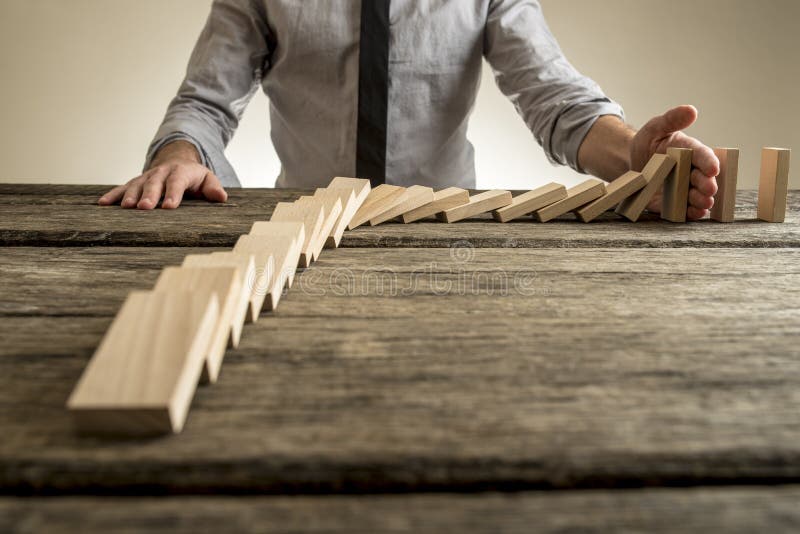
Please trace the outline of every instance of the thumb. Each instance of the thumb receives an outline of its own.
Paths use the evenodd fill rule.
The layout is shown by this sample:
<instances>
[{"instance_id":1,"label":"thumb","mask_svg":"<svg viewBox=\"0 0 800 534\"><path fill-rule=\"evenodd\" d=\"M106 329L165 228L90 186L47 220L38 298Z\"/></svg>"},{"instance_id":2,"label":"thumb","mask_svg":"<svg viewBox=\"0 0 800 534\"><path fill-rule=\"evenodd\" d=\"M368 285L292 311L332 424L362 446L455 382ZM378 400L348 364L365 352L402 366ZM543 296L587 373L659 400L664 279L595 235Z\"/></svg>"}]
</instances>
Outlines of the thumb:
<instances>
[{"instance_id":1,"label":"thumb","mask_svg":"<svg viewBox=\"0 0 800 534\"><path fill-rule=\"evenodd\" d=\"M228 197L227 193L222 186L218 177L211 172L208 172L205 177L201 185L200 190L201 194L208 200L214 202L226 202Z\"/></svg>"},{"instance_id":2,"label":"thumb","mask_svg":"<svg viewBox=\"0 0 800 534\"><path fill-rule=\"evenodd\" d=\"M654 118L646 124L643 128L652 139L660 139L668 136L676 132L682 131L695 123L698 117L698 111L694 106L688 105L683 105L672 109L660 116Z\"/></svg>"}]
</instances>

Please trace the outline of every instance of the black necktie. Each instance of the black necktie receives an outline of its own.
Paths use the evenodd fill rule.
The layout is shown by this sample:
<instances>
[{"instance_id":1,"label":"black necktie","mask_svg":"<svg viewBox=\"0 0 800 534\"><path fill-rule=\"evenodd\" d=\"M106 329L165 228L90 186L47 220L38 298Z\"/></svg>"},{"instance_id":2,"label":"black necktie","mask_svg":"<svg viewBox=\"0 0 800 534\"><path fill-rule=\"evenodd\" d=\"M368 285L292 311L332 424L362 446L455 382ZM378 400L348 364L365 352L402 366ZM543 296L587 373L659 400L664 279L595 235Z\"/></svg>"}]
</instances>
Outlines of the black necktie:
<instances>
[{"instance_id":1,"label":"black necktie","mask_svg":"<svg viewBox=\"0 0 800 534\"><path fill-rule=\"evenodd\" d=\"M373 187L386 182L386 169L389 68L389 45L390 37L389 18L390 0L362 0L361 21L358 120L356 171L357 177L370 179Z\"/></svg>"}]
</instances>

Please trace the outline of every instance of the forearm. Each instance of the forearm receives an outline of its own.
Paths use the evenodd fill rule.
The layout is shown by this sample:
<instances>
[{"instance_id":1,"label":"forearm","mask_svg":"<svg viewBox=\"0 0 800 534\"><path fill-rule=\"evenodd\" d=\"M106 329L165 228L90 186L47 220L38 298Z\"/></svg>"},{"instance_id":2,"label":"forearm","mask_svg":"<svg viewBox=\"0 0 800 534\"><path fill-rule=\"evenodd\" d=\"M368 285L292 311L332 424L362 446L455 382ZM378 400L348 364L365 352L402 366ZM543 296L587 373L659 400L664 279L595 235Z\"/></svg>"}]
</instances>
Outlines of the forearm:
<instances>
[{"instance_id":1,"label":"forearm","mask_svg":"<svg viewBox=\"0 0 800 534\"><path fill-rule=\"evenodd\" d=\"M578 159L581 169L590 174L607 181L612 181L631 169L631 150L636 131L616 116L602 116L595 123L586 136L578 151Z\"/></svg>"}]
</instances>

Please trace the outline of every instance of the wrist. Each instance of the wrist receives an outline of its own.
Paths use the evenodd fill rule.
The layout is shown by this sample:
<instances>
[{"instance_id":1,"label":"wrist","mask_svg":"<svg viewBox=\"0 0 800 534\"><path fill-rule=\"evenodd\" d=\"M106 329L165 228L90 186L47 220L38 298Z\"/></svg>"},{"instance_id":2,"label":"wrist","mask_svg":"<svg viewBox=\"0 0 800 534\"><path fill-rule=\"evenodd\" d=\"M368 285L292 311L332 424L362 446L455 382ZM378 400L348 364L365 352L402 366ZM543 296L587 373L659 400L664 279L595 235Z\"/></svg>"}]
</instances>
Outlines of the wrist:
<instances>
[{"instance_id":1,"label":"wrist","mask_svg":"<svg viewBox=\"0 0 800 534\"><path fill-rule=\"evenodd\" d=\"M150 166L152 168L169 162L182 161L200 164L202 160L196 147L190 142L183 140L178 140L167 143L155 154Z\"/></svg>"},{"instance_id":2,"label":"wrist","mask_svg":"<svg viewBox=\"0 0 800 534\"><path fill-rule=\"evenodd\" d=\"M612 180L631 169L632 155L635 137L637 132L623 121L619 116L607 115L599 117L580 146L578 157L580 167L586 172L607 181Z\"/></svg>"}]
</instances>

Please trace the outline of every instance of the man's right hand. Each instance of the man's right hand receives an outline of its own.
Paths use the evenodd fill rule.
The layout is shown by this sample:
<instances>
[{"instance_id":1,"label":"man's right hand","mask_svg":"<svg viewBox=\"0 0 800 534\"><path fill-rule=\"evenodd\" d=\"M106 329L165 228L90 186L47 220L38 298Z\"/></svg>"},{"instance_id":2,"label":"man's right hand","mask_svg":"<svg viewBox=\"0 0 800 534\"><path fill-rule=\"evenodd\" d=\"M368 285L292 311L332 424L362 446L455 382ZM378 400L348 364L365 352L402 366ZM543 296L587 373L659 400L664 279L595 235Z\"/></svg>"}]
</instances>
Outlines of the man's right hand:
<instances>
[{"instance_id":1,"label":"man's right hand","mask_svg":"<svg viewBox=\"0 0 800 534\"><path fill-rule=\"evenodd\" d=\"M193 144L183 141L175 141L164 146L158 153L147 171L123 185L115 187L99 199L98 203L103 206L120 203L122 208L131 209L152 210L157 206L160 199L164 197L162 209L174 209L179 206L186 192L213 202L226 202L227 195L218 178L207 168L200 163L201 160Z\"/></svg>"}]
</instances>

